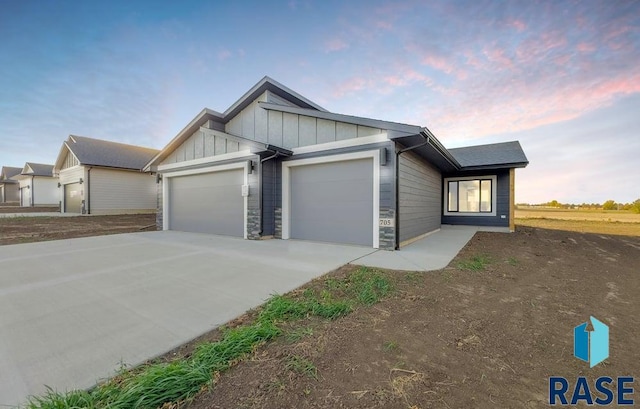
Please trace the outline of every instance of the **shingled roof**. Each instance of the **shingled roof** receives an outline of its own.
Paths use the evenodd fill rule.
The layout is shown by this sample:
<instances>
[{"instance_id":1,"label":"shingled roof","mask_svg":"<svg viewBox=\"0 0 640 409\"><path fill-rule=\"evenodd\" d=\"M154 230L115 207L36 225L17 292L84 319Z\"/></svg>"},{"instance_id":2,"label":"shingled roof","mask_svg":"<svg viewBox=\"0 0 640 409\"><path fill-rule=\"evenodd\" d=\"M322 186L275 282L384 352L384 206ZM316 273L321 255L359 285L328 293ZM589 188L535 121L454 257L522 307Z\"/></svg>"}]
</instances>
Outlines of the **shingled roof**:
<instances>
[{"instance_id":1,"label":"shingled roof","mask_svg":"<svg viewBox=\"0 0 640 409\"><path fill-rule=\"evenodd\" d=\"M140 170L156 155L160 150L97 139L79 136L71 135L65 143L65 145L73 154L77 158L81 165Z\"/></svg>"},{"instance_id":2,"label":"shingled roof","mask_svg":"<svg viewBox=\"0 0 640 409\"><path fill-rule=\"evenodd\" d=\"M22 168L3 166L1 171L0 172L0 180L4 183L17 183L15 182L17 181L9 179L15 176L20 174L22 170Z\"/></svg>"},{"instance_id":3,"label":"shingled roof","mask_svg":"<svg viewBox=\"0 0 640 409\"><path fill-rule=\"evenodd\" d=\"M37 176L53 176L53 171L54 165L27 162L22 170L21 175ZM32 171L27 171L29 167Z\"/></svg>"},{"instance_id":4,"label":"shingled roof","mask_svg":"<svg viewBox=\"0 0 640 409\"><path fill-rule=\"evenodd\" d=\"M529 162L518 140L509 142L481 145L456 148L449 149L449 151L461 166L462 170L470 170L490 167L491 168L525 167Z\"/></svg>"}]
</instances>

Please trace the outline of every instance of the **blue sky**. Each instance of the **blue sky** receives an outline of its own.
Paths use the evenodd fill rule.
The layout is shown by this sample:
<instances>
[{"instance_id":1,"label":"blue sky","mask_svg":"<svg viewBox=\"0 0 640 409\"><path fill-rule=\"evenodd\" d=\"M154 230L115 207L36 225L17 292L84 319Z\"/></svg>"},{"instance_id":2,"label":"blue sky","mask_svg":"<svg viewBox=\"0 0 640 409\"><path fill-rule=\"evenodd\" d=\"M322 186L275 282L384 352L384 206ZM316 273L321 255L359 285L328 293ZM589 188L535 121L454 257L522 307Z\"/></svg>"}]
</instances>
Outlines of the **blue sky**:
<instances>
[{"instance_id":1,"label":"blue sky","mask_svg":"<svg viewBox=\"0 0 640 409\"><path fill-rule=\"evenodd\" d=\"M638 167L640 156L640 1L396 1L183 1L179 2L143 1L0 1L0 165L21 166L27 161L53 163L66 136L74 134L161 148L204 107L223 111L266 74L334 112L427 126L448 147L519 139L530 161L529 167L517 172L517 201L534 203L554 199L564 202L602 202L608 199L627 202L640 198Z\"/></svg>"}]
</instances>

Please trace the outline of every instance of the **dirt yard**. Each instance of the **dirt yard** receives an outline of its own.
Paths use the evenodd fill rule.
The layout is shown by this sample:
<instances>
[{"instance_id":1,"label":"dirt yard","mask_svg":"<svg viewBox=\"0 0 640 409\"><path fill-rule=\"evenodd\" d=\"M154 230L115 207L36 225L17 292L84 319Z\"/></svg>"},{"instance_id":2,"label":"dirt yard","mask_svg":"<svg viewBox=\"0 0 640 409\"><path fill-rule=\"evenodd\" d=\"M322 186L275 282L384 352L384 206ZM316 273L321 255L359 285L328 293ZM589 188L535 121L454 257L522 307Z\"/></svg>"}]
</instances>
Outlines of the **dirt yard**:
<instances>
[{"instance_id":1,"label":"dirt yard","mask_svg":"<svg viewBox=\"0 0 640 409\"><path fill-rule=\"evenodd\" d=\"M136 232L147 230L155 230L155 214L146 214L144 215L83 216L71 217L14 217L0 218L0 245L4 245L53 240L121 233Z\"/></svg>"},{"instance_id":2,"label":"dirt yard","mask_svg":"<svg viewBox=\"0 0 640 409\"><path fill-rule=\"evenodd\" d=\"M637 301L640 290L640 238L560 231L521 227L514 234L478 233L447 268L431 273L391 272L395 288L394 295L371 307L362 307L337 321L304 320L288 327L285 335L255 351L252 356L221 375L212 389L203 392L187 407L191 409L220 408L527 408L548 407L548 377L563 376L570 380L582 375L593 381L598 376L636 376L636 391L640 372L639 350L640 306ZM573 328L589 319L590 314L610 326L611 357L590 370L588 364L573 357ZM177 355L188 354L192 344L177 350ZM200 340L216 339L215 330Z\"/></svg>"},{"instance_id":3,"label":"dirt yard","mask_svg":"<svg viewBox=\"0 0 640 409\"><path fill-rule=\"evenodd\" d=\"M4 214L7 213L29 213L50 212L58 212L60 211L59 207L30 207L8 206L0 206L0 213Z\"/></svg>"}]
</instances>

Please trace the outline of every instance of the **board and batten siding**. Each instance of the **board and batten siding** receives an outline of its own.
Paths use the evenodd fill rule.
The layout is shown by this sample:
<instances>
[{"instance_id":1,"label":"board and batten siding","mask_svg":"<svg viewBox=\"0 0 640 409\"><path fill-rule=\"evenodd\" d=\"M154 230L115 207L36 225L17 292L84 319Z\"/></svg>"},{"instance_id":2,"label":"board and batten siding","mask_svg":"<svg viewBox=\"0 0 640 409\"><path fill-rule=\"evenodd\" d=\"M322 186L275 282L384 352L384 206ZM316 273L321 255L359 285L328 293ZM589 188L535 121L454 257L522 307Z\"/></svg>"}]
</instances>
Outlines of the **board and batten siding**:
<instances>
[{"instance_id":1,"label":"board and batten siding","mask_svg":"<svg viewBox=\"0 0 640 409\"><path fill-rule=\"evenodd\" d=\"M77 165L69 168L62 169L59 173L59 182L63 185L73 183L77 183L82 177L83 181L86 177L85 171L85 167Z\"/></svg>"},{"instance_id":2,"label":"board and batten siding","mask_svg":"<svg viewBox=\"0 0 640 409\"><path fill-rule=\"evenodd\" d=\"M405 152L399 156L399 222L400 244L440 228L441 222L442 178L440 171L413 152Z\"/></svg>"},{"instance_id":3,"label":"board and batten siding","mask_svg":"<svg viewBox=\"0 0 640 409\"><path fill-rule=\"evenodd\" d=\"M380 129L308 116L263 109L259 106L258 102L268 102L283 105L281 98L268 91L266 91L227 123L225 129L226 133L236 136L289 149L379 134L385 132Z\"/></svg>"},{"instance_id":4,"label":"board and batten siding","mask_svg":"<svg viewBox=\"0 0 640 409\"><path fill-rule=\"evenodd\" d=\"M114 214L137 213L152 213L156 211L157 189L155 177L148 173L144 173L96 168L92 168L90 172L90 201L89 205L91 214Z\"/></svg>"},{"instance_id":5,"label":"board and batten siding","mask_svg":"<svg viewBox=\"0 0 640 409\"><path fill-rule=\"evenodd\" d=\"M201 128L195 132L168 156L161 164L162 165L182 162L190 160L211 157L246 150L249 148L248 146L220 135L215 135L213 131Z\"/></svg>"}]
</instances>

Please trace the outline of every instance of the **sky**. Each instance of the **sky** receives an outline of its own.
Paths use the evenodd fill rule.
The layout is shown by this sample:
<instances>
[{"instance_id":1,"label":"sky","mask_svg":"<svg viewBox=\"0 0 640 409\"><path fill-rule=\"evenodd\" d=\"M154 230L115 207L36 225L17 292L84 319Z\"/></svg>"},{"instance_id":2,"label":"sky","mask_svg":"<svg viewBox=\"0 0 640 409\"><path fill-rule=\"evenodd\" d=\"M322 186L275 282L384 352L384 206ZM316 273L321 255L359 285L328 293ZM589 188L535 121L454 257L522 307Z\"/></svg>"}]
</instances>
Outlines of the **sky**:
<instances>
[{"instance_id":1,"label":"sky","mask_svg":"<svg viewBox=\"0 0 640 409\"><path fill-rule=\"evenodd\" d=\"M205 107L223 112L266 74L332 112L425 126L448 148L519 139L531 164L516 173L516 202L539 203L555 199L564 203L601 203L609 199L625 203L640 198L640 1L617 0L549 1L304 1L64 1L0 0L0 166L23 166L25 162L53 163L68 135L82 135L161 149Z\"/></svg>"}]
</instances>

